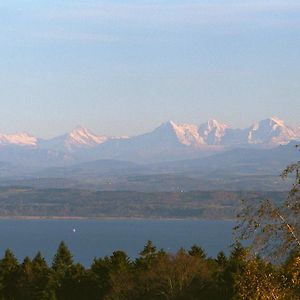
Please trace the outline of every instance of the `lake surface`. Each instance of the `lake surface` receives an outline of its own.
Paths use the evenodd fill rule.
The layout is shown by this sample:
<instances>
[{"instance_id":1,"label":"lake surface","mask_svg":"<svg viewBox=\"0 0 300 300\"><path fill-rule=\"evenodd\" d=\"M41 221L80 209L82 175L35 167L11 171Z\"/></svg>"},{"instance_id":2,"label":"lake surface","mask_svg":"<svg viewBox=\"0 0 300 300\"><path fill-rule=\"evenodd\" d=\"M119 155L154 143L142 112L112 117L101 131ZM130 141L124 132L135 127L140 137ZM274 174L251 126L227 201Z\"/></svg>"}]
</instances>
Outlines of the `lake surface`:
<instances>
[{"instance_id":1,"label":"lake surface","mask_svg":"<svg viewBox=\"0 0 300 300\"><path fill-rule=\"evenodd\" d=\"M188 249L194 244L197 244L204 248L208 255L214 257L221 250L228 253L229 247L232 243L232 229L235 223L231 221L210 221L188 220L0 220L0 256L3 257L4 249L10 248L20 261L26 256L33 257L39 249L49 263L51 261L61 240L65 241L72 253L75 261L83 264L89 266L94 257L101 257L107 255L111 255L114 250L124 250L130 257L135 258L148 240L152 240L155 245L158 249L163 248L168 252L175 252L181 247Z\"/></svg>"}]
</instances>

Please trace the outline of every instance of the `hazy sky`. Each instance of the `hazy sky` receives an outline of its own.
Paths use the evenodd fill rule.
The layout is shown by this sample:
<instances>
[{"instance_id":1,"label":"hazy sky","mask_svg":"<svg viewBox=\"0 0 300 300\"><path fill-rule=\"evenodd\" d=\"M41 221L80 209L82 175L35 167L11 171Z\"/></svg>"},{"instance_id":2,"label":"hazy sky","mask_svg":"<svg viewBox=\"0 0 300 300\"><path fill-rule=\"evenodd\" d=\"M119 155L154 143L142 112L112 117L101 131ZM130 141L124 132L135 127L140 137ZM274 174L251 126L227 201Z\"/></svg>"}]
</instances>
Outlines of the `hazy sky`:
<instances>
[{"instance_id":1,"label":"hazy sky","mask_svg":"<svg viewBox=\"0 0 300 300\"><path fill-rule=\"evenodd\" d=\"M10 133L23 130L42 137L49 137L68 131L78 124L88 127L99 134L120 135L131 135L150 130L165 121L171 119L178 123L191 122L200 123L210 118L216 118L235 126L244 127L257 120L276 115L282 118L292 125L300 126L300 0L269 1L259 0L223 1L219 0L195 1L164 1L124 0L120 1L72 0L2 0L0 4L0 101L1 105L0 132Z\"/></svg>"}]
</instances>

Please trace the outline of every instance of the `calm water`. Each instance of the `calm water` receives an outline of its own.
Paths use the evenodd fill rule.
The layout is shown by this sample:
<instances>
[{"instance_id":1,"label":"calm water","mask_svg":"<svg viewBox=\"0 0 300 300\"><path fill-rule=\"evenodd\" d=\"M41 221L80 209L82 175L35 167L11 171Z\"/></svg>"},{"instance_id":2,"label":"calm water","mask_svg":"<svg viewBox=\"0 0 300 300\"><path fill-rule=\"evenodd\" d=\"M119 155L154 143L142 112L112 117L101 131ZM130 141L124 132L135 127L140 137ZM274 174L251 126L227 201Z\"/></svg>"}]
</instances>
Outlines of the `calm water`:
<instances>
[{"instance_id":1,"label":"calm water","mask_svg":"<svg viewBox=\"0 0 300 300\"><path fill-rule=\"evenodd\" d=\"M12 249L18 259L22 259L26 256L33 257L39 249L50 263L60 241L64 240L70 248L75 260L87 266L91 263L94 257L99 257L112 254L114 250L124 250L131 257L135 258L143 248L148 239L152 240L158 249L163 248L169 252L175 252L181 247L188 249L192 245L195 243L202 246L210 256L215 256L221 249L228 253L228 249L232 242L232 229L235 223L228 221L203 221L181 220L64 220L0 220L0 252L2 257L6 248Z\"/></svg>"}]
</instances>

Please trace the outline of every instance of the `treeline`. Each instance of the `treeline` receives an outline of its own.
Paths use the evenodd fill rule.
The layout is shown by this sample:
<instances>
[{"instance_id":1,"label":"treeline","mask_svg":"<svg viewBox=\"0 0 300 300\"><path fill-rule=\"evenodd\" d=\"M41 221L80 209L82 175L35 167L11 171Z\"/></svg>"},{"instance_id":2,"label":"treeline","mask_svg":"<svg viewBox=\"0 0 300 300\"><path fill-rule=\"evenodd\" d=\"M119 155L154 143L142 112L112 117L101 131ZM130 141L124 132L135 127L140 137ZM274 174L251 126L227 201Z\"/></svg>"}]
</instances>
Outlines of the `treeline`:
<instances>
[{"instance_id":1,"label":"treeline","mask_svg":"<svg viewBox=\"0 0 300 300\"><path fill-rule=\"evenodd\" d=\"M211 299L289 299L300 299L300 253L293 253L283 264L275 266L257 257L250 256L248 250L237 243L227 257L222 251L214 258L208 258L202 248L194 245L188 251L181 249L175 254L170 254L158 249L149 240L139 257L133 261L122 251L116 251L110 256L95 259L89 268L73 262L72 254L64 243L60 244L50 267L40 252L32 260L27 257L20 264L11 251L7 250L4 256L0 261L0 298L4 300L37 300L50 299L54 300L99 299L150 299Z\"/></svg>"}]
</instances>

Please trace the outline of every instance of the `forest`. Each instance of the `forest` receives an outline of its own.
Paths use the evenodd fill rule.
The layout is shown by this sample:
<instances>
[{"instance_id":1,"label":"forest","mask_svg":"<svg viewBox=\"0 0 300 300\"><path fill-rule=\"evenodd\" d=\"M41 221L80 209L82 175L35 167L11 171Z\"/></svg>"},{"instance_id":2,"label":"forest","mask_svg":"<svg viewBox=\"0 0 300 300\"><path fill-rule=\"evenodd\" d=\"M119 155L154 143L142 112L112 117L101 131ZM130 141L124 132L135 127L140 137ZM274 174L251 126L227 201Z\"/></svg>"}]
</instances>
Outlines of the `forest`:
<instances>
[{"instance_id":1,"label":"forest","mask_svg":"<svg viewBox=\"0 0 300 300\"><path fill-rule=\"evenodd\" d=\"M196 245L192 246L188 251L180 248L176 254L167 253L162 249L158 251L151 241L148 241L138 258L132 260L122 251L115 251L112 255L101 258L95 258L90 267L86 268L78 263L74 263L71 253L65 243L61 242L50 267L39 252L32 260L26 257L20 264L11 251L7 250L4 256L0 261L0 291L1 299L34 299L38 300L49 299L65 300L88 299L217 299L300 299L300 271L299 267L300 253L293 253L280 265L275 265L267 262L257 256L249 259L249 250L236 243L228 257L222 251L214 258L207 257L202 248Z\"/></svg>"}]
</instances>

